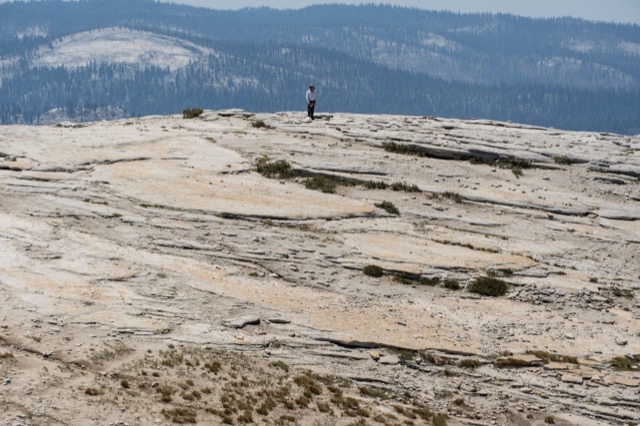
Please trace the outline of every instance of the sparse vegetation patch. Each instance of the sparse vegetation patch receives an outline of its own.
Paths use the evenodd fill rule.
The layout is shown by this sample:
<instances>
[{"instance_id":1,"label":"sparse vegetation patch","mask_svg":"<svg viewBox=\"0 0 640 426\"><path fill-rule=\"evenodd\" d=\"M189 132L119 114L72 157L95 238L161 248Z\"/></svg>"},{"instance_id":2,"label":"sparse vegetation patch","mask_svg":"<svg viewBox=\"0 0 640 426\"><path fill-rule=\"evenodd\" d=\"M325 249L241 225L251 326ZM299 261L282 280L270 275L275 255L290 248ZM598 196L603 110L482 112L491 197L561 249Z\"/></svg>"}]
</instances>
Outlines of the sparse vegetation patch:
<instances>
[{"instance_id":1,"label":"sparse vegetation patch","mask_svg":"<svg viewBox=\"0 0 640 426\"><path fill-rule=\"evenodd\" d=\"M90 360L95 364L101 364L119 357L129 353L133 352L133 349L127 346L121 341L106 342L105 345L108 347L103 350L94 353L90 356Z\"/></svg>"},{"instance_id":2,"label":"sparse vegetation patch","mask_svg":"<svg viewBox=\"0 0 640 426\"><path fill-rule=\"evenodd\" d=\"M392 153L396 153L405 155L409 155L421 157L429 157L428 153L424 148L419 145L413 144L400 143L392 142L384 143L382 146L385 151Z\"/></svg>"},{"instance_id":3,"label":"sparse vegetation patch","mask_svg":"<svg viewBox=\"0 0 640 426\"><path fill-rule=\"evenodd\" d=\"M320 176L315 176L305 181L305 188L313 190L318 190L324 193L335 193L338 185L338 182L335 180L323 175L318 175Z\"/></svg>"},{"instance_id":4,"label":"sparse vegetation patch","mask_svg":"<svg viewBox=\"0 0 640 426\"><path fill-rule=\"evenodd\" d=\"M394 277L394 281L402 284L413 285L417 285L436 286L440 281L440 277L427 277L416 274L411 274L403 272L397 273Z\"/></svg>"},{"instance_id":5,"label":"sparse vegetation patch","mask_svg":"<svg viewBox=\"0 0 640 426\"><path fill-rule=\"evenodd\" d=\"M256 168L257 172L264 176L268 178L283 179L287 179L292 178L297 176L296 173L288 162L284 160L270 161L269 157L261 157L256 164Z\"/></svg>"},{"instance_id":6,"label":"sparse vegetation patch","mask_svg":"<svg viewBox=\"0 0 640 426\"><path fill-rule=\"evenodd\" d=\"M183 118L186 119L193 119L198 117L204 113L203 109L199 108L191 108L187 109L183 109Z\"/></svg>"},{"instance_id":7,"label":"sparse vegetation patch","mask_svg":"<svg viewBox=\"0 0 640 426\"><path fill-rule=\"evenodd\" d=\"M176 408L172 409L168 409L162 410L162 414L169 420L174 423L179 424L193 424L197 423L197 414L194 410L187 408Z\"/></svg>"},{"instance_id":8,"label":"sparse vegetation patch","mask_svg":"<svg viewBox=\"0 0 640 426\"><path fill-rule=\"evenodd\" d=\"M539 350L527 351L526 353L532 355L544 360L546 362L558 362L575 364L579 364L578 358L574 356L562 355L558 354L550 353L546 351Z\"/></svg>"},{"instance_id":9,"label":"sparse vegetation patch","mask_svg":"<svg viewBox=\"0 0 640 426\"><path fill-rule=\"evenodd\" d=\"M445 191L447 192L439 193L431 193L429 194L429 198L433 200L438 200L443 199L452 201L456 203L461 203L463 202L463 198L457 193L449 191Z\"/></svg>"},{"instance_id":10,"label":"sparse vegetation patch","mask_svg":"<svg viewBox=\"0 0 640 426\"><path fill-rule=\"evenodd\" d=\"M616 297L618 297L628 299L633 299L634 295L633 291L629 289L625 289L617 287L613 287L611 290L611 294L612 294Z\"/></svg>"},{"instance_id":11,"label":"sparse vegetation patch","mask_svg":"<svg viewBox=\"0 0 640 426\"><path fill-rule=\"evenodd\" d=\"M458 281L450 278L446 278L443 282L443 287L447 289L455 291L460 290L461 287Z\"/></svg>"},{"instance_id":12,"label":"sparse vegetation patch","mask_svg":"<svg viewBox=\"0 0 640 426\"><path fill-rule=\"evenodd\" d=\"M380 203L375 203L375 206L384 210L393 215L399 215L400 213L398 208L392 203L387 201L384 201Z\"/></svg>"},{"instance_id":13,"label":"sparse vegetation patch","mask_svg":"<svg viewBox=\"0 0 640 426\"><path fill-rule=\"evenodd\" d=\"M470 369L474 369L479 367L483 364L478 360L476 359L462 359L458 364L460 367Z\"/></svg>"},{"instance_id":14,"label":"sparse vegetation patch","mask_svg":"<svg viewBox=\"0 0 640 426\"><path fill-rule=\"evenodd\" d=\"M118 371L103 377L102 381L118 380L119 386L103 385L86 389L85 394L89 397L101 396L105 400L113 397L113 392L117 392L117 398L126 403L142 402L141 398L149 397L163 405L162 414L167 421L176 424L190 424L195 423L240 425L245 424L297 424L306 416L313 415L318 424L335 424L335 418L353 418L353 424L367 424L371 421L388 425L398 424L397 418L389 414L394 405L398 406L406 419L431 419L431 410L409 396L385 388L369 386L354 387L349 379L338 376L317 373L307 370L296 370L281 361L263 362L235 352L203 350L193 348L175 347L171 344L168 349L145 353L144 357L120 366ZM152 379L149 371L162 371L162 379Z\"/></svg>"},{"instance_id":15,"label":"sparse vegetation patch","mask_svg":"<svg viewBox=\"0 0 640 426\"><path fill-rule=\"evenodd\" d=\"M410 185L403 182L398 182L391 184L390 187L393 191L399 192L420 193L421 191L419 187L418 186L414 184Z\"/></svg>"},{"instance_id":16,"label":"sparse vegetation patch","mask_svg":"<svg viewBox=\"0 0 640 426\"><path fill-rule=\"evenodd\" d=\"M262 120L256 120L251 122L251 126L258 129L264 129L266 130L273 129L273 126L271 126L267 124Z\"/></svg>"},{"instance_id":17,"label":"sparse vegetation patch","mask_svg":"<svg viewBox=\"0 0 640 426\"><path fill-rule=\"evenodd\" d=\"M363 268L363 272L365 275L377 278L382 277L384 272L382 268L376 265L368 265Z\"/></svg>"},{"instance_id":18,"label":"sparse vegetation patch","mask_svg":"<svg viewBox=\"0 0 640 426\"><path fill-rule=\"evenodd\" d=\"M554 161L556 164L565 165L569 165L573 164L573 162L569 157L565 156L556 156L558 157L554 157Z\"/></svg>"},{"instance_id":19,"label":"sparse vegetation patch","mask_svg":"<svg viewBox=\"0 0 640 426\"><path fill-rule=\"evenodd\" d=\"M609 363L614 370L621 371L636 371L640 370L640 365L636 359L628 356L619 356L612 359Z\"/></svg>"},{"instance_id":20,"label":"sparse vegetation patch","mask_svg":"<svg viewBox=\"0 0 640 426\"><path fill-rule=\"evenodd\" d=\"M466 288L469 292L478 294L483 296L496 297L504 296L507 292L509 287L507 283L500 279L493 277L487 276L477 278Z\"/></svg>"}]
</instances>

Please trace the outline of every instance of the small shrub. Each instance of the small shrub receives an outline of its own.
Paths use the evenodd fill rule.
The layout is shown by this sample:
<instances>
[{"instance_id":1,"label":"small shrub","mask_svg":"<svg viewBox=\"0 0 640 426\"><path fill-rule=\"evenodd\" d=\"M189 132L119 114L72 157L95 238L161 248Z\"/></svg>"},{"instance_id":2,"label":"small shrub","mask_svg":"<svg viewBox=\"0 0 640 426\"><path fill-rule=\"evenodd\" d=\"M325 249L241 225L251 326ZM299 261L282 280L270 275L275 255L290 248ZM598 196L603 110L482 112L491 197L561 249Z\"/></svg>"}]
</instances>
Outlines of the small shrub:
<instances>
[{"instance_id":1,"label":"small shrub","mask_svg":"<svg viewBox=\"0 0 640 426\"><path fill-rule=\"evenodd\" d=\"M127 346L121 341L106 342L105 344L108 348L93 354L90 356L90 360L95 364L101 364L134 351L133 349Z\"/></svg>"},{"instance_id":2,"label":"small shrub","mask_svg":"<svg viewBox=\"0 0 640 426\"><path fill-rule=\"evenodd\" d=\"M310 398L304 395L302 395L298 397L295 402L299 407L304 408L308 407L309 403L311 402Z\"/></svg>"},{"instance_id":3,"label":"small shrub","mask_svg":"<svg viewBox=\"0 0 640 426\"><path fill-rule=\"evenodd\" d=\"M360 394L364 396L382 399L385 400L385 399L389 399L390 397L386 391L382 389L370 387L360 387L359 390Z\"/></svg>"},{"instance_id":4,"label":"small shrub","mask_svg":"<svg viewBox=\"0 0 640 426\"><path fill-rule=\"evenodd\" d=\"M612 293L615 297L619 297L627 299L633 299L634 297L632 290L628 289L623 289L616 287L614 287L611 291L613 292Z\"/></svg>"},{"instance_id":5,"label":"small shrub","mask_svg":"<svg viewBox=\"0 0 640 426\"><path fill-rule=\"evenodd\" d=\"M459 362L458 365L463 368L474 369L479 367L482 365L481 362L475 359L464 359Z\"/></svg>"},{"instance_id":6,"label":"small shrub","mask_svg":"<svg viewBox=\"0 0 640 426\"><path fill-rule=\"evenodd\" d=\"M510 168L529 169L533 168L533 164L528 160L524 159L512 158L507 158L505 159L501 159L499 163L501 167Z\"/></svg>"},{"instance_id":7,"label":"small shrub","mask_svg":"<svg viewBox=\"0 0 640 426\"><path fill-rule=\"evenodd\" d=\"M393 191L399 192L400 191L412 193L419 193L421 192L420 188L416 185L415 184L411 185L409 185L403 182L395 182L397 183L393 183L390 187Z\"/></svg>"},{"instance_id":8,"label":"small shrub","mask_svg":"<svg viewBox=\"0 0 640 426\"><path fill-rule=\"evenodd\" d=\"M382 277L384 272L382 268L376 265L368 265L363 268L363 272L365 275L377 278Z\"/></svg>"},{"instance_id":9,"label":"small shrub","mask_svg":"<svg viewBox=\"0 0 640 426\"><path fill-rule=\"evenodd\" d=\"M572 160L569 157L565 156L557 156L559 157L554 157L554 161L556 164L565 165L570 165L572 164Z\"/></svg>"},{"instance_id":10,"label":"small shrub","mask_svg":"<svg viewBox=\"0 0 640 426\"><path fill-rule=\"evenodd\" d=\"M447 424L448 416L445 414L438 414L433 417L433 426L447 426L448 422Z\"/></svg>"},{"instance_id":11,"label":"small shrub","mask_svg":"<svg viewBox=\"0 0 640 426\"><path fill-rule=\"evenodd\" d=\"M427 420L433 416L433 413L428 408L424 407L415 407L417 408L413 408L414 413L426 421Z\"/></svg>"},{"instance_id":12,"label":"small shrub","mask_svg":"<svg viewBox=\"0 0 640 426\"><path fill-rule=\"evenodd\" d=\"M399 405L394 405L393 407L396 412L412 420L417 419L417 415L411 410Z\"/></svg>"},{"instance_id":13,"label":"small shrub","mask_svg":"<svg viewBox=\"0 0 640 426\"><path fill-rule=\"evenodd\" d=\"M248 424L253 423L253 421L252 412L248 409L247 409L243 411L242 415L238 416L238 419L237 419L240 424Z\"/></svg>"},{"instance_id":14,"label":"small shrub","mask_svg":"<svg viewBox=\"0 0 640 426\"><path fill-rule=\"evenodd\" d=\"M453 364L453 361L450 359L445 357L437 356L435 354L428 352L421 352L420 355L421 359L431 364L438 365L438 366L449 365Z\"/></svg>"},{"instance_id":15,"label":"small shrub","mask_svg":"<svg viewBox=\"0 0 640 426\"><path fill-rule=\"evenodd\" d=\"M263 157L258 160L256 164L256 168L257 172L264 176L268 178L283 179L287 179L292 178L297 176L296 172L292 168L288 162L284 160L280 160L273 162L269 161L268 157Z\"/></svg>"},{"instance_id":16,"label":"small shrub","mask_svg":"<svg viewBox=\"0 0 640 426\"><path fill-rule=\"evenodd\" d=\"M457 372L449 369L447 368L445 368L444 373L445 377L456 377L460 376L460 373Z\"/></svg>"},{"instance_id":17,"label":"small shrub","mask_svg":"<svg viewBox=\"0 0 640 426\"><path fill-rule=\"evenodd\" d=\"M462 203L462 197L457 193L448 191L441 194L441 195L443 198L451 200L455 202L456 203Z\"/></svg>"},{"instance_id":18,"label":"small shrub","mask_svg":"<svg viewBox=\"0 0 640 426\"><path fill-rule=\"evenodd\" d=\"M414 144L400 144L393 142L383 143L382 147L386 152L395 153L406 155L411 155L421 157L427 157L428 154L424 148L418 145Z\"/></svg>"},{"instance_id":19,"label":"small shrub","mask_svg":"<svg viewBox=\"0 0 640 426\"><path fill-rule=\"evenodd\" d=\"M262 129L272 129L273 127L269 125L268 125L262 120L256 120L251 123L251 126L255 128Z\"/></svg>"},{"instance_id":20,"label":"small shrub","mask_svg":"<svg viewBox=\"0 0 640 426\"><path fill-rule=\"evenodd\" d=\"M176 408L169 410L162 410L161 413L169 420L174 423L181 424L193 424L197 423L197 414L195 410L187 408Z\"/></svg>"},{"instance_id":21,"label":"small shrub","mask_svg":"<svg viewBox=\"0 0 640 426\"><path fill-rule=\"evenodd\" d=\"M282 361L276 361L271 363L271 366L282 369L283 371L288 372L289 372L289 366L285 363Z\"/></svg>"},{"instance_id":22,"label":"small shrub","mask_svg":"<svg viewBox=\"0 0 640 426\"><path fill-rule=\"evenodd\" d=\"M221 368L222 367L220 362L218 361L212 361L212 362L204 364L204 368L211 372L215 374L218 374Z\"/></svg>"},{"instance_id":23,"label":"small shrub","mask_svg":"<svg viewBox=\"0 0 640 426\"><path fill-rule=\"evenodd\" d=\"M499 359L494 362L494 367L499 368L524 368L532 366L529 362L516 358L505 357L500 359Z\"/></svg>"},{"instance_id":24,"label":"small shrub","mask_svg":"<svg viewBox=\"0 0 640 426\"><path fill-rule=\"evenodd\" d=\"M120 383L122 388L127 389L129 389L130 385L128 381L126 380L122 380Z\"/></svg>"},{"instance_id":25,"label":"small shrub","mask_svg":"<svg viewBox=\"0 0 640 426\"><path fill-rule=\"evenodd\" d=\"M319 412L323 413L327 413L331 411L330 406L328 403L324 402L318 402L317 404L317 408Z\"/></svg>"},{"instance_id":26,"label":"small shrub","mask_svg":"<svg viewBox=\"0 0 640 426\"><path fill-rule=\"evenodd\" d=\"M461 288L459 283L458 281L453 279L448 278L444 280L443 284L444 288L455 291L459 290Z\"/></svg>"},{"instance_id":27,"label":"small shrub","mask_svg":"<svg viewBox=\"0 0 640 426\"><path fill-rule=\"evenodd\" d=\"M553 416L546 416L544 420L545 423L548 424L555 424L555 420Z\"/></svg>"},{"instance_id":28,"label":"small shrub","mask_svg":"<svg viewBox=\"0 0 640 426\"><path fill-rule=\"evenodd\" d=\"M393 215L399 215L400 213L397 207L392 203L387 201L384 201L380 203L376 203L375 206L384 210Z\"/></svg>"},{"instance_id":29,"label":"small shrub","mask_svg":"<svg viewBox=\"0 0 640 426\"><path fill-rule=\"evenodd\" d=\"M363 185L366 189L373 190L385 190L389 188L389 185L382 181L368 181L363 184Z\"/></svg>"},{"instance_id":30,"label":"small shrub","mask_svg":"<svg viewBox=\"0 0 640 426\"><path fill-rule=\"evenodd\" d=\"M320 176L315 176L305 181L305 188L312 190L318 190L324 193L335 193L338 185L337 181L327 176L319 175Z\"/></svg>"},{"instance_id":31,"label":"small shrub","mask_svg":"<svg viewBox=\"0 0 640 426\"><path fill-rule=\"evenodd\" d=\"M577 357L573 356L555 354L540 350L535 350L531 351L527 351L526 353L535 356L548 362L561 362L575 364L579 364Z\"/></svg>"},{"instance_id":32,"label":"small shrub","mask_svg":"<svg viewBox=\"0 0 640 426\"><path fill-rule=\"evenodd\" d=\"M638 367L638 363L633 359L629 357L623 356L619 356L612 359L609 363L615 370L620 371L629 371L634 370Z\"/></svg>"},{"instance_id":33,"label":"small shrub","mask_svg":"<svg viewBox=\"0 0 640 426\"><path fill-rule=\"evenodd\" d=\"M484 296L494 297L498 297L502 296L506 294L508 290L508 284L504 281L494 277L485 276L476 278L473 283L468 286L468 292L475 293Z\"/></svg>"},{"instance_id":34,"label":"small shrub","mask_svg":"<svg viewBox=\"0 0 640 426\"><path fill-rule=\"evenodd\" d=\"M187 109L183 109L183 118L186 119L191 119L196 118L203 114L203 109L199 108L191 108Z\"/></svg>"},{"instance_id":35,"label":"small shrub","mask_svg":"<svg viewBox=\"0 0 640 426\"><path fill-rule=\"evenodd\" d=\"M103 394L104 393L102 390L91 387L87 388L86 388L84 393L87 395L92 396L98 396Z\"/></svg>"},{"instance_id":36,"label":"small shrub","mask_svg":"<svg viewBox=\"0 0 640 426\"><path fill-rule=\"evenodd\" d=\"M167 385L163 385L156 388L157 393L161 394L161 401L165 403L171 402L172 400L172 396L175 391L174 389Z\"/></svg>"},{"instance_id":37,"label":"small shrub","mask_svg":"<svg viewBox=\"0 0 640 426\"><path fill-rule=\"evenodd\" d=\"M519 179L519 178L523 176L524 174L522 170L522 168L518 167L512 167L511 170L515 177Z\"/></svg>"},{"instance_id":38,"label":"small shrub","mask_svg":"<svg viewBox=\"0 0 640 426\"><path fill-rule=\"evenodd\" d=\"M434 286L438 284L441 278L437 277L430 278L412 274L406 273L399 273L394 276L394 281L402 284L409 285L419 285Z\"/></svg>"}]
</instances>

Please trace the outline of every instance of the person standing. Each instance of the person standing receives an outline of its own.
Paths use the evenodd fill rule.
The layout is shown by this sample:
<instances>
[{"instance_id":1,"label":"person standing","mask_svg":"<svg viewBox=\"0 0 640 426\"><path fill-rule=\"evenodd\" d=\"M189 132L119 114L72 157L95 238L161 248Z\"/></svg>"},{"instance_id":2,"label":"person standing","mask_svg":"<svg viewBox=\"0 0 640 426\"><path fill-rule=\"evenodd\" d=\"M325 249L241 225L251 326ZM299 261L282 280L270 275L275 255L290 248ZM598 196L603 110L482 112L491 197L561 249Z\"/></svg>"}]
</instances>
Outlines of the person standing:
<instances>
[{"instance_id":1,"label":"person standing","mask_svg":"<svg viewBox=\"0 0 640 426\"><path fill-rule=\"evenodd\" d=\"M314 120L314 111L316 103L316 99L317 99L314 85L310 85L309 88L306 93L307 108L307 112L308 116L312 120Z\"/></svg>"}]
</instances>

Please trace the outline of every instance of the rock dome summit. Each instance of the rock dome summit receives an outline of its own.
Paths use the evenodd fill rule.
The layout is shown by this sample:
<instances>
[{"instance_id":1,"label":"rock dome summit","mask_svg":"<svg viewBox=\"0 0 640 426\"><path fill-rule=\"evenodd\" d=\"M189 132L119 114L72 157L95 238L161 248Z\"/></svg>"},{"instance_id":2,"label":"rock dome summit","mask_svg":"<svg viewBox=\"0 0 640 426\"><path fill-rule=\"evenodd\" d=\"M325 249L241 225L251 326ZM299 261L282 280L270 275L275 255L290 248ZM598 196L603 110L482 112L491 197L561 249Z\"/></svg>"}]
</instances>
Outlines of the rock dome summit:
<instances>
[{"instance_id":1,"label":"rock dome summit","mask_svg":"<svg viewBox=\"0 0 640 426\"><path fill-rule=\"evenodd\" d=\"M0 127L0 411L6 424L274 424L625 425L640 422L640 136L565 131L504 122L408 116L321 114L308 124L302 112L255 114L240 110L205 111L199 117L153 116L109 122Z\"/></svg>"}]
</instances>

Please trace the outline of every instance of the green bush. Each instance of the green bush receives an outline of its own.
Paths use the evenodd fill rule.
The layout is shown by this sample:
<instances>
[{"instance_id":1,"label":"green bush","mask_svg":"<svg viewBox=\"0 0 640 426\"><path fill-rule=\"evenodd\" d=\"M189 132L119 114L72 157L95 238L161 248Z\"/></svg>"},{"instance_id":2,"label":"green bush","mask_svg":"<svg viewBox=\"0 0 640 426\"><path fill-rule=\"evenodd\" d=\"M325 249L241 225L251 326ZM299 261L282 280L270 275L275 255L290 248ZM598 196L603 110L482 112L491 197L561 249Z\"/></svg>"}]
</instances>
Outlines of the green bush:
<instances>
[{"instance_id":1,"label":"green bush","mask_svg":"<svg viewBox=\"0 0 640 426\"><path fill-rule=\"evenodd\" d=\"M167 419L174 423L183 424L189 423L193 424L197 423L197 414L195 410L188 408L177 408L173 409L169 409L160 411Z\"/></svg>"},{"instance_id":2,"label":"green bush","mask_svg":"<svg viewBox=\"0 0 640 426\"><path fill-rule=\"evenodd\" d=\"M525 353L533 355L547 362L559 362L575 364L579 364L577 357L573 356L564 355L556 354L541 350L532 350Z\"/></svg>"},{"instance_id":3,"label":"green bush","mask_svg":"<svg viewBox=\"0 0 640 426\"><path fill-rule=\"evenodd\" d=\"M629 357L623 356L619 356L612 359L609 363L615 370L620 371L631 371L637 369L639 365L637 361Z\"/></svg>"},{"instance_id":4,"label":"green bush","mask_svg":"<svg viewBox=\"0 0 640 426\"><path fill-rule=\"evenodd\" d=\"M394 281L402 284L411 285L420 285L433 286L437 285L440 281L440 277L436 277L430 278L421 276L416 274L412 274L404 272L399 272L394 277Z\"/></svg>"},{"instance_id":5,"label":"green bush","mask_svg":"<svg viewBox=\"0 0 640 426\"><path fill-rule=\"evenodd\" d=\"M382 268L378 266L374 265L367 265L362 270L365 275L378 278L378 277L382 277L384 272Z\"/></svg>"},{"instance_id":6,"label":"green bush","mask_svg":"<svg viewBox=\"0 0 640 426\"><path fill-rule=\"evenodd\" d=\"M362 185L366 188L364 189L375 190L385 190L389 188L388 184L382 181L367 181Z\"/></svg>"},{"instance_id":7,"label":"green bush","mask_svg":"<svg viewBox=\"0 0 640 426\"><path fill-rule=\"evenodd\" d=\"M396 182L390 185L390 187L393 191L400 192L400 191L412 193L419 193L421 192L420 188L416 185L414 184L410 185L403 182Z\"/></svg>"},{"instance_id":8,"label":"green bush","mask_svg":"<svg viewBox=\"0 0 640 426\"><path fill-rule=\"evenodd\" d=\"M384 201L380 203L375 203L375 206L382 209L386 211L390 214L397 215L401 214L400 213L397 207L392 203L387 201Z\"/></svg>"},{"instance_id":9,"label":"green bush","mask_svg":"<svg viewBox=\"0 0 640 426\"><path fill-rule=\"evenodd\" d=\"M288 162L284 160L280 160L273 162L269 161L268 157L262 157L257 161L256 168L257 172L264 176L269 178L282 179L286 179L296 177L297 175Z\"/></svg>"},{"instance_id":10,"label":"green bush","mask_svg":"<svg viewBox=\"0 0 640 426\"><path fill-rule=\"evenodd\" d=\"M199 108L192 108L188 109L184 109L183 112L183 118L186 119L191 119L196 118L203 114L203 109Z\"/></svg>"},{"instance_id":11,"label":"green bush","mask_svg":"<svg viewBox=\"0 0 640 426\"><path fill-rule=\"evenodd\" d=\"M320 175L319 176L315 176L305 181L305 188L313 190L318 190L324 193L335 193L338 185L337 181L326 176Z\"/></svg>"},{"instance_id":12,"label":"green bush","mask_svg":"<svg viewBox=\"0 0 640 426\"><path fill-rule=\"evenodd\" d=\"M468 286L468 292L475 293L484 296L497 297L502 296L506 294L508 290L508 284L504 281L494 277L485 276L476 278L473 283Z\"/></svg>"},{"instance_id":13,"label":"green bush","mask_svg":"<svg viewBox=\"0 0 640 426\"><path fill-rule=\"evenodd\" d=\"M459 366L463 368L474 369L479 367L482 365L481 362L475 359L462 359L458 364Z\"/></svg>"},{"instance_id":14,"label":"green bush","mask_svg":"<svg viewBox=\"0 0 640 426\"><path fill-rule=\"evenodd\" d=\"M273 127L267 124L262 120L256 120L251 123L251 126L258 129L272 129Z\"/></svg>"},{"instance_id":15,"label":"green bush","mask_svg":"<svg viewBox=\"0 0 640 426\"><path fill-rule=\"evenodd\" d=\"M396 153L405 155L409 155L421 157L428 157L427 151L419 145L415 144L410 144L390 142L388 143L383 143L382 148L387 152Z\"/></svg>"},{"instance_id":16,"label":"green bush","mask_svg":"<svg viewBox=\"0 0 640 426\"><path fill-rule=\"evenodd\" d=\"M433 417L433 426L447 426L447 422L448 416L445 414L438 414Z\"/></svg>"},{"instance_id":17,"label":"green bush","mask_svg":"<svg viewBox=\"0 0 640 426\"><path fill-rule=\"evenodd\" d=\"M446 289L453 290L455 291L460 289L460 285L459 282L453 279L448 278L444 280L443 285Z\"/></svg>"}]
</instances>

